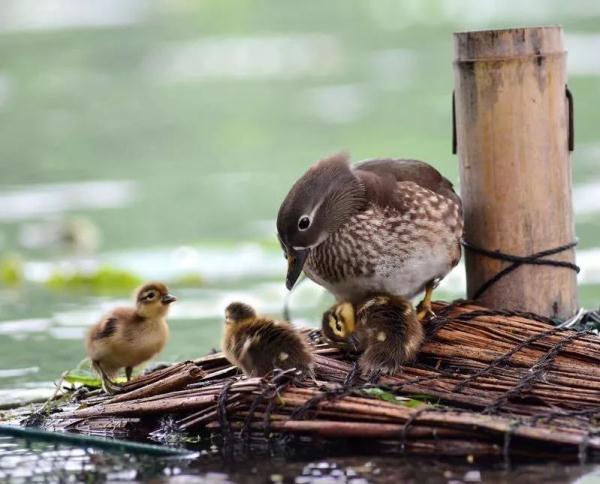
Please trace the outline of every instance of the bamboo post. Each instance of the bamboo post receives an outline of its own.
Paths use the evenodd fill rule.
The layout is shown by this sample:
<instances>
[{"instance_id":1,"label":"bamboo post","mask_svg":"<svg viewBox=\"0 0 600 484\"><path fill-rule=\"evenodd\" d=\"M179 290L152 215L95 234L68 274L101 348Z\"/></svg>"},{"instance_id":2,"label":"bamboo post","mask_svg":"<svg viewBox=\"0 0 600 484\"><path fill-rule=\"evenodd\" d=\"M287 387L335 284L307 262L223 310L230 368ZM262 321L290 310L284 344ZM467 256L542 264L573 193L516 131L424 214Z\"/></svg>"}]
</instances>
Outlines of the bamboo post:
<instances>
[{"instance_id":1,"label":"bamboo post","mask_svg":"<svg viewBox=\"0 0 600 484\"><path fill-rule=\"evenodd\" d=\"M566 53L563 48L562 27L554 26L458 33L454 35L455 63L455 132L460 164L461 193L464 205L465 240L477 247L518 256L527 256L575 241L571 193L570 124L566 87ZM540 265L522 265L488 288L478 300L489 307L525 310L548 316L565 318L573 315L578 307L575 271L569 268ZM466 250L467 295L472 298L481 286L510 263ZM548 257L554 260L575 262L574 248Z\"/></svg>"}]
</instances>

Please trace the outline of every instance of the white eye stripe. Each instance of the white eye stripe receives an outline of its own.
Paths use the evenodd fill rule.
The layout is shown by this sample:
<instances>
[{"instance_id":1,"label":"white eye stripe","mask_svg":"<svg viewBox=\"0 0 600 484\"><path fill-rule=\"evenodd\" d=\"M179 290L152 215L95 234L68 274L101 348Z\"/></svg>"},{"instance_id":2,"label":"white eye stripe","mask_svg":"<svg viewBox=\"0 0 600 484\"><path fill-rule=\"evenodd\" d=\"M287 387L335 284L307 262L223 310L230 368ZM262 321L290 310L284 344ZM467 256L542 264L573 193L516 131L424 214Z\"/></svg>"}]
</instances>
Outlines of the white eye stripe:
<instances>
[{"instance_id":1,"label":"white eye stripe","mask_svg":"<svg viewBox=\"0 0 600 484\"><path fill-rule=\"evenodd\" d=\"M323 198L312 210L309 214L305 214L299 217L298 222L298 229L301 231L307 230L312 224L312 222L317 212L320 208L323 202ZM309 225L305 228L304 229L300 228L300 221L306 216L309 220Z\"/></svg>"}]
</instances>

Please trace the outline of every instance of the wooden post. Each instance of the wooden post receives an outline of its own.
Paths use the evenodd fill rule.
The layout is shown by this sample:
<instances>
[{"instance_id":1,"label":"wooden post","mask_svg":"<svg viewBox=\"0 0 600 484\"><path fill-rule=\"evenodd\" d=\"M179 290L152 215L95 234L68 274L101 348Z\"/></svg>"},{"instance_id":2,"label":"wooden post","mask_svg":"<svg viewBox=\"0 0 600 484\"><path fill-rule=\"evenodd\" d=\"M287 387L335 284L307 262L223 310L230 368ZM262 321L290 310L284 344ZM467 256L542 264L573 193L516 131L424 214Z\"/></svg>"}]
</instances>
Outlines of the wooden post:
<instances>
[{"instance_id":1,"label":"wooden post","mask_svg":"<svg viewBox=\"0 0 600 484\"><path fill-rule=\"evenodd\" d=\"M569 113L566 92L566 54L563 47L562 28L555 26L458 33L454 35L455 59L455 132L460 165L461 192L464 205L465 227L465 240L477 247L518 256L526 256L575 241L571 191L571 165L569 149ZM482 304L495 308L519 309L562 318L572 316L578 308L575 271L569 268L540 265L522 265L488 288L478 299ZM473 298L480 286L511 263L479 254L467 249L465 254L467 277L467 296ZM569 249L546 258L574 263L574 249Z\"/></svg>"}]
</instances>

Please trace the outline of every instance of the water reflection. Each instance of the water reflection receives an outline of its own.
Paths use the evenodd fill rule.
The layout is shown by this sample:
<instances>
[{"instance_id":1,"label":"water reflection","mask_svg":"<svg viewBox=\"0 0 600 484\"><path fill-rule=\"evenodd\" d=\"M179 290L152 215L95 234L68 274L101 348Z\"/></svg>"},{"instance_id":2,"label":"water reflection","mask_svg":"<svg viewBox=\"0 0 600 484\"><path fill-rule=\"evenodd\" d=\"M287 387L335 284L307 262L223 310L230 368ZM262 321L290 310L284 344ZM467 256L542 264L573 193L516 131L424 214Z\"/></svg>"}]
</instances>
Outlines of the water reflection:
<instances>
[{"instance_id":1,"label":"water reflection","mask_svg":"<svg viewBox=\"0 0 600 484\"><path fill-rule=\"evenodd\" d=\"M90 448L81 448L3 437L0 441L0 479L43 482L108 481L144 481L178 483L244 483L347 484L418 482L453 484L475 482L501 483L517 481L524 484L576 482L582 484L596 482L600 477L600 468L591 466L527 463L508 468L502 464L467 464L463 462L444 462L435 460L398 457L344 457L274 456L246 460L229 464L223 462L211 452L202 451L195 458L183 457L164 458L140 454L116 453Z\"/></svg>"},{"instance_id":2,"label":"water reflection","mask_svg":"<svg viewBox=\"0 0 600 484\"><path fill-rule=\"evenodd\" d=\"M58 271L64 273L91 273L106 265L134 272L139 279L161 279L169 283L179 299L170 312L171 340L159 359L166 361L198 357L219 346L224 306L235 300L247 302L267 314L282 316L284 302L288 296L293 322L311 327L319 323L322 311L331 304L332 298L322 288L305 279L290 296L283 284L285 262L278 247L267 247L257 242L218 247L207 245L189 245L170 248L135 250L101 254L96 258L65 259L61 261L30 261L24 263L27 290L0 291L0 304L4 307L0 324L0 354L4 355L5 369L40 367L40 371L33 373L9 373L0 379L0 387L14 387L28 381L37 381L44 385L57 378L64 371L75 366L83 357L82 339L87 328L113 307L132 304L131 293L135 287L104 293L89 293L91 286L67 286L56 289L46 289L46 282ZM588 285L600 283L600 259L597 248L578 251L578 262L582 267L579 280ZM465 284L464 270L461 264L440 285L436 297L448 300L462 296ZM584 294L583 303L587 307L597 301L596 296ZM31 292L31 284L38 288Z\"/></svg>"},{"instance_id":3,"label":"water reflection","mask_svg":"<svg viewBox=\"0 0 600 484\"><path fill-rule=\"evenodd\" d=\"M84 181L86 182L33 185L25 187L5 187L0 194L0 222L32 219L44 216L60 214L70 211L86 209L117 208L125 206L131 203L135 195L135 183L128 181Z\"/></svg>"},{"instance_id":4,"label":"water reflection","mask_svg":"<svg viewBox=\"0 0 600 484\"><path fill-rule=\"evenodd\" d=\"M574 186L573 192L573 202L576 215L581 216L590 216L594 215L597 217L600 212L600 180L596 180Z\"/></svg>"},{"instance_id":5,"label":"water reflection","mask_svg":"<svg viewBox=\"0 0 600 484\"><path fill-rule=\"evenodd\" d=\"M128 25L138 21L149 3L143 0L103 0L103 2L74 0L52 0L52 2L40 2L36 0L3 0L2 16L0 14L0 31L11 32L61 29L77 27L110 27Z\"/></svg>"},{"instance_id":6,"label":"water reflection","mask_svg":"<svg viewBox=\"0 0 600 484\"><path fill-rule=\"evenodd\" d=\"M262 37L246 37L204 38L189 42L166 46L149 55L144 64L151 77L171 82L201 80L219 78L245 80L271 80L292 79L305 76L327 76L336 72L342 60L341 48L336 38L325 34L303 34Z\"/></svg>"}]
</instances>

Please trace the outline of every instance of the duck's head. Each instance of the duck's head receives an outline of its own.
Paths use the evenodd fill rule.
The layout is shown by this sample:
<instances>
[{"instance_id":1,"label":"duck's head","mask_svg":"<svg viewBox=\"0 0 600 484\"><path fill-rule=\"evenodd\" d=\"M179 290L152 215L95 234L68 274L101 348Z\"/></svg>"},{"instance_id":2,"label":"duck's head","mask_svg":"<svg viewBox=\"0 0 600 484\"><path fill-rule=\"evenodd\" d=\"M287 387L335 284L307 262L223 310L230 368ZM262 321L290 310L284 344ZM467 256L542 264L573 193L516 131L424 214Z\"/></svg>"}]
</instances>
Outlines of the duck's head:
<instances>
[{"instance_id":1,"label":"duck's head","mask_svg":"<svg viewBox=\"0 0 600 484\"><path fill-rule=\"evenodd\" d=\"M253 307L247 304L239 302L233 302L228 305L225 310L225 324L233 324L238 323L256 318L257 314Z\"/></svg>"},{"instance_id":2,"label":"duck's head","mask_svg":"<svg viewBox=\"0 0 600 484\"><path fill-rule=\"evenodd\" d=\"M150 282L145 284L137 291L136 298L137 313L144 317L159 317L167 314L170 304L178 299L170 293L166 285L161 282Z\"/></svg>"},{"instance_id":3,"label":"duck's head","mask_svg":"<svg viewBox=\"0 0 600 484\"><path fill-rule=\"evenodd\" d=\"M352 348L354 345L353 340L356 324L356 317L353 305L349 302L342 302L334 305L323 314L322 321L322 333L333 345Z\"/></svg>"},{"instance_id":4,"label":"duck's head","mask_svg":"<svg viewBox=\"0 0 600 484\"><path fill-rule=\"evenodd\" d=\"M288 261L286 285L289 290L293 287L299 276L311 249L320 244L365 205L365 188L352 171L347 154L341 153L322 159L315 164L294 184L280 207L277 219L278 237Z\"/></svg>"}]
</instances>

